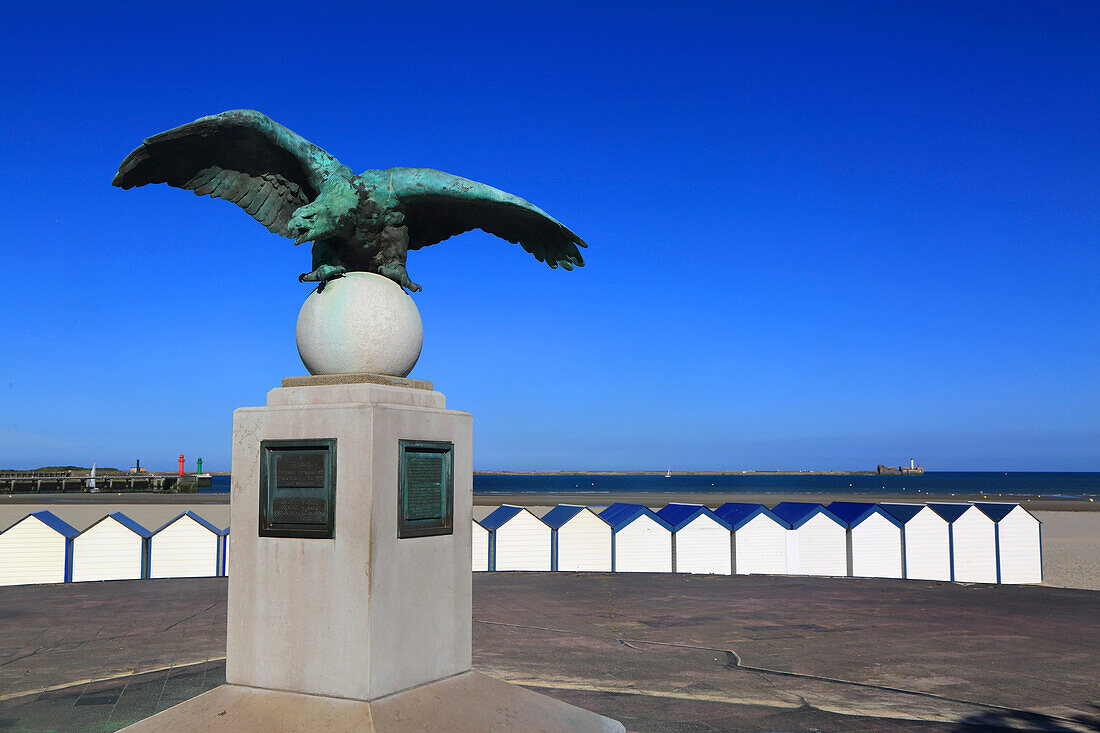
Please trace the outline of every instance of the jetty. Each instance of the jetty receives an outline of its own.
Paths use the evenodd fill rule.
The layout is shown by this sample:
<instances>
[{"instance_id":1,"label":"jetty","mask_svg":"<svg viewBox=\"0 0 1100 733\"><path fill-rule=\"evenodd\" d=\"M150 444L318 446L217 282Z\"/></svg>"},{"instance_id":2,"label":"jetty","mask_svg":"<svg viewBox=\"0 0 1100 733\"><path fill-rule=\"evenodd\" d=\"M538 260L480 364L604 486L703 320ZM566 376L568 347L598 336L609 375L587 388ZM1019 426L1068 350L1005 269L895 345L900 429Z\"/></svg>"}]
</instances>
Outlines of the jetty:
<instances>
[{"instance_id":1,"label":"jetty","mask_svg":"<svg viewBox=\"0 0 1100 733\"><path fill-rule=\"evenodd\" d=\"M109 492L176 491L181 483L195 483L202 480L193 474L182 476L171 474L159 474L148 472L116 473L102 473L92 476L86 471L41 472L37 471L0 471L0 493L46 493ZM205 485L209 486L210 478L205 476Z\"/></svg>"}]
</instances>

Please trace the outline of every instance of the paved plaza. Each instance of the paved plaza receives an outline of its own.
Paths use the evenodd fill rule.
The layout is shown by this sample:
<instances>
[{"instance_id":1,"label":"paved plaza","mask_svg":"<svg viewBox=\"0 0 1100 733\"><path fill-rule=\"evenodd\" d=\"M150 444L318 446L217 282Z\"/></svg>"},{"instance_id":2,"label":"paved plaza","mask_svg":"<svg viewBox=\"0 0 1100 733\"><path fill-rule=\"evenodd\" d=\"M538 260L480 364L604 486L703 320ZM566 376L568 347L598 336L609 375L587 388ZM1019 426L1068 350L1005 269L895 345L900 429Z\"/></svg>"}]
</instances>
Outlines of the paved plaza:
<instances>
[{"instance_id":1,"label":"paved plaza","mask_svg":"<svg viewBox=\"0 0 1100 733\"><path fill-rule=\"evenodd\" d=\"M638 732L935 730L966 731L996 728L1061 731L1100 731L1100 591L833 578L540 573L476 574L474 582L474 668L609 716ZM210 578L0 588L0 731L107 733L224 682L226 579Z\"/></svg>"}]
</instances>

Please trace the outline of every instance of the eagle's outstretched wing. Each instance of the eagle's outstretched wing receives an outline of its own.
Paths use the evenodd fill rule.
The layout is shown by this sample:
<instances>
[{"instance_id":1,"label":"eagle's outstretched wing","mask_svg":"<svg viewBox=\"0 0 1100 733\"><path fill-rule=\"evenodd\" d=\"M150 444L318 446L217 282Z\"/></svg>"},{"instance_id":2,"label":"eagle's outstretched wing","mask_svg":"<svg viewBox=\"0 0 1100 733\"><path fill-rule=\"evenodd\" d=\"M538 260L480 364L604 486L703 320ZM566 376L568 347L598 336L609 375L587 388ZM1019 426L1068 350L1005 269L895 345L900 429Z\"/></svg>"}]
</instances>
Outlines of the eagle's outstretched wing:
<instances>
[{"instance_id":1,"label":"eagle's outstretched wing","mask_svg":"<svg viewBox=\"0 0 1100 733\"><path fill-rule=\"evenodd\" d=\"M234 110L202 118L148 138L124 159L112 184L127 189L152 183L167 183L172 186L192 190L196 194L222 198L237 204L272 232L294 238L284 227L295 210L315 199L327 178L337 172L352 173L327 152L262 114L251 110Z\"/></svg>"},{"instance_id":2,"label":"eagle's outstretched wing","mask_svg":"<svg viewBox=\"0 0 1100 733\"><path fill-rule=\"evenodd\" d=\"M409 234L409 249L416 249L436 243L460 233L477 228L522 246L539 260L554 268L560 266L569 270L584 263L578 247L588 246L575 233L537 207L522 199L486 185L435 170L414 168L393 168L384 172L392 194L401 204Z\"/></svg>"}]
</instances>

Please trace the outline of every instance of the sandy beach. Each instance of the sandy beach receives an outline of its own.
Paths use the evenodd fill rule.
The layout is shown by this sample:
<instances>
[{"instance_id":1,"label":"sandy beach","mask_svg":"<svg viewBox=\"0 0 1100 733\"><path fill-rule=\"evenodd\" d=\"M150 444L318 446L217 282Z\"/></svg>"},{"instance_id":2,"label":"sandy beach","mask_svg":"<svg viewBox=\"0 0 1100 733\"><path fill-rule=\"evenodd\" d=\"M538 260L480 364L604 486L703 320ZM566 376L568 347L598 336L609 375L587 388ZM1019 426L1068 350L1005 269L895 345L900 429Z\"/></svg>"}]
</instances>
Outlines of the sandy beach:
<instances>
[{"instance_id":1,"label":"sandy beach","mask_svg":"<svg viewBox=\"0 0 1100 733\"><path fill-rule=\"evenodd\" d=\"M225 528L229 523L229 498L227 494L169 495L159 494L39 495L0 495L0 529L5 529L32 511L49 510L79 530L83 530L110 512L120 511L149 529L156 529L185 511L191 510L216 526ZM969 500L1018 501L1042 522L1044 585L1061 587L1100 590L1100 503L1079 500L992 496L958 496L934 500L965 501ZM583 504L595 507L606 506L613 498L604 494L560 494L478 495L474 497L474 517L481 518L503 503L529 506L539 515L558 503ZM879 502L889 501L914 502L913 496L790 494L739 494L735 500L772 506L781 501L809 501L827 503L837 500ZM645 504L657 509L670 502L699 503L714 507L732 499L729 494L616 494L613 500Z\"/></svg>"},{"instance_id":2,"label":"sandy beach","mask_svg":"<svg viewBox=\"0 0 1100 733\"><path fill-rule=\"evenodd\" d=\"M1060 587L1100 590L1100 514L1093 512L1083 512L1035 511L1035 515L1042 523L1042 537L1044 584Z\"/></svg>"},{"instance_id":3,"label":"sandy beach","mask_svg":"<svg viewBox=\"0 0 1100 733\"><path fill-rule=\"evenodd\" d=\"M121 512L148 529L156 530L185 511L191 511L219 528L223 528L229 525L229 494L212 495L190 494L70 494L50 495L16 494L0 496L0 530L4 530L30 513L47 509L78 530L83 530L112 512Z\"/></svg>"}]
</instances>

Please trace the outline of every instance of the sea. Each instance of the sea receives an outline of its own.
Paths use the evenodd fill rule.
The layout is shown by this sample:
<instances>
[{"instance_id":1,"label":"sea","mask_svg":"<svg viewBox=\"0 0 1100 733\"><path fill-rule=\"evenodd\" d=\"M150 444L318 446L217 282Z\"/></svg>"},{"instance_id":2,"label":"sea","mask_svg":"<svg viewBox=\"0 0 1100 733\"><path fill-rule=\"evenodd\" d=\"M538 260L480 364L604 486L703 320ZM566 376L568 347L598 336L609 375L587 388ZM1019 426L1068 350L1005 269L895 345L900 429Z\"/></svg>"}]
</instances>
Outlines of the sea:
<instances>
[{"instance_id":1,"label":"sea","mask_svg":"<svg viewBox=\"0 0 1100 733\"><path fill-rule=\"evenodd\" d=\"M1055 498L1100 498L1100 472L926 472L914 475L755 474L751 475L699 474L686 475L638 474L475 474L473 479L474 494L497 495L592 493L726 493L731 495L760 493L857 494L881 492L948 497L952 494L998 494ZM212 476L211 492L229 492L230 475Z\"/></svg>"}]
</instances>

